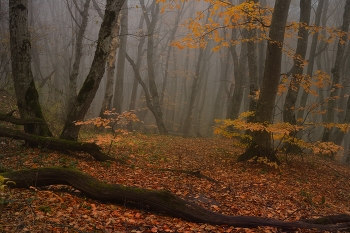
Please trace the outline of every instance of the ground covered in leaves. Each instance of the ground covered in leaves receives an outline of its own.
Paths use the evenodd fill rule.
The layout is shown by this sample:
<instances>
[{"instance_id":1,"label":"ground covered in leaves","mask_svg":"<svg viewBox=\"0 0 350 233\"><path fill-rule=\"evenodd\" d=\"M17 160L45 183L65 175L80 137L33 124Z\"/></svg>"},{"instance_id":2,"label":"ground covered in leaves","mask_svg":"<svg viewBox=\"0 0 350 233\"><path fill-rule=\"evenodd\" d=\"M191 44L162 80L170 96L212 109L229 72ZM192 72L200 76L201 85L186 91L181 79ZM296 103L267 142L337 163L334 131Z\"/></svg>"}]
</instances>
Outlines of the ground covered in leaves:
<instances>
[{"instance_id":1,"label":"ground covered in leaves","mask_svg":"<svg viewBox=\"0 0 350 233\"><path fill-rule=\"evenodd\" d=\"M98 162L88 155L75 153L65 154L44 149L29 149L22 146L22 142L0 138L0 169L17 169L50 166L65 166L74 167L103 181L152 189L166 189L183 198L192 201L209 209L229 215L244 215L268 217L288 221L343 213L350 214L350 172L349 168L330 159L313 155L281 156L283 164L276 169L265 164L237 163L236 158L243 151L234 147L231 140L219 138L185 138L169 136L147 136L136 134L121 137L109 147L109 143L102 144L106 152L110 150L110 155L118 158L122 162ZM78 191L64 185L41 188L7 190L2 198L6 202L0 205L0 232L278 232L278 229L267 227L256 229L243 229L225 226L214 226L206 224L196 224L165 216L160 213L150 213L138 206L117 205L109 203L102 203L85 197Z\"/></svg>"}]
</instances>

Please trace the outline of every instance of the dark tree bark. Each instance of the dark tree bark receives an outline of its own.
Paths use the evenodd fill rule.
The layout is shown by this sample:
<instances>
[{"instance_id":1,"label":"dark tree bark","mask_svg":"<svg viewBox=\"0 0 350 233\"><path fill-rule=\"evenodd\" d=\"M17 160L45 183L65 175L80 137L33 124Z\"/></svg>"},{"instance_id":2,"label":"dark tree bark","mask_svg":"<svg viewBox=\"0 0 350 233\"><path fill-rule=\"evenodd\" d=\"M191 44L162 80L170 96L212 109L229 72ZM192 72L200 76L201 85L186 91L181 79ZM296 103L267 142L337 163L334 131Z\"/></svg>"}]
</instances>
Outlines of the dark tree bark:
<instances>
[{"instance_id":1,"label":"dark tree bark","mask_svg":"<svg viewBox=\"0 0 350 233\"><path fill-rule=\"evenodd\" d=\"M300 20L297 45L296 51L293 58L294 62L293 66L290 72L290 74L292 77L288 90L283 108L283 117L284 121L294 125L296 124L295 109L295 104L297 100L297 97L302 79L305 57L307 49L308 43L308 29L305 27L309 25L311 10L311 0L304 0L300 2Z\"/></svg>"},{"instance_id":2,"label":"dark tree bark","mask_svg":"<svg viewBox=\"0 0 350 233\"><path fill-rule=\"evenodd\" d=\"M117 19L122 6L125 0L107 0L107 3L103 21L100 30L96 49L94 58L91 66L90 71L82 87L79 92L74 104L69 113L63 130L61 134L60 138L64 139L73 140L77 141L79 132L81 125L75 125L74 122L78 121L83 119L89 108L91 103L95 96L101 80L104 74L106 61L108 55L110 44L112 39L112 35L111 31L114 24Z\"/></svg>"},{"instance_id":3,"label":"dark tree bark","mask_svg":"<svg viewBox=\"0 0 350 233\"><path fill-rule=\"evenodd\" d=\"M35 86L34 80L31 68L31 58L30 54L31 50L31 42L27 24L28 12L28 0L9 0L10 30L10 43L11 57L12 75L16 94L17 104L21 118L37 118L44 119L40 104L37 90ZM46 124L27 124L23 127L26 133L47 136L52 136L51 132Z\"/></svg>"},{"instance_id":4,"label":"dark tree bark","mask_svg":"<svg viewBox=\"0 0 350 233\"><path fill-rule=\"evenodd\" d=\"M167 83L169 71L169 64L171 52L173 50L173 46L170 45L170 44L175 38L176 33L180 22L181 17L184 13L184 7L186 2L184 2L180 5L182 6L177 10L175 19L174 26L171 30L171 32L167 43L165 44L169 44L165 61L166 61L165 68L165 72L162 87L160 97L160 104L163 108L164 109L163 105L165 93L165 90Z\"/></svg>"},{"instance_id":5,"label":"dark tree bark","mask_svg":"<svg viewBox=\"0 0 350 233\"><path fill-rule=\"evenodd\" d=\"M313 73L314 62L316 57L316 52L318 40L318 35L319 35L318 31L312 36L312 40L311 44L307 70L307 76L311 77ZM297 115L297 119L302 118L304 117L305 109L309 93L307 91L303 90L299 105L300 110L298 111ZM325 2L327 0L319 0L318 3L317 9L315 15L315 25L317 28L320 24L322 14L322 10Z\"/></svg>"},{"instance_id":6,"label":"dark tree bark","mask_svg":"<svg viewBox=\"0 0 350 233\"><path fill-rule=\"evenodd\" d=\"M199 80L201 79L200 74L201 65L203 62L203 57L204 49L200 48L199 54L197 60L198 58L195 68L195 75L194 75L191 89L191 93L187 110L183 125L182 126L182 131L186 137L187 135L188 137L190 130L192 118L192 114L194 106L195 100L196 100L199 88L198 89Z\"/></svg>"},{"instance_id":7,"label":"dark tree bark","mask_svg":"<svg viewBox=\"0 0 350 233\"><path fill-rule=\"evenodd\" d=\"M345 50L345 46L348 40L348 35L350 23L350 0L347 0L345 6L343 17L343 21L341 29L342 36L339 39L337 51L334 66L332 70L333 77L331 91L329 98L326 118L327 122L334 122L334 117L337 97L339 94L339 85L341 85L340 80L340 74L341 64L343 63L343 59ZM328 127L324 129L322 141L329 141L332 130L333 129Z\"/></svg>"},{"instance_id":8,"label":"dark tree bark","mask_svg":"<svg viewBox=\"0 0 350 233\"><path fill-rule=\"evenodd\" d=\"M249 78L249 99L250 97L249 106L249 111L255 112L257 109L257 102L255 98L252 98L255 96L259 89L259 83L258 62L258 47L256 42L257 36L257 29L253 28L247 31L248 42L247 43L247 58L248 62ZM258 0L254 0L254 3L258 3L260 1ZM248 119L251 120L251 118Z\"/></svg>"},{"instance_id":9,"label":"dark tree bark","mask_svg":"<svg viewBox=\"0 0 350 233\"><path fill-rule=\"evenodd\" d=\"M142 16L139 23L139 30L141 30L139 43L137 49L137 56L135 65L135 69L139 71L141 64L143 51L143 47L145 42L145 38L142 28L143 30L144 17ZM136 110L136 101L138 86L139 84L137 76L135 72L134 77L133 83L131 96L129 106L129 111ZM127 126L129 131L132 131L133 129L133 123L134 122L130 121Z\"/></svg>"},{"instance_id":10,"label":"dark tree bark","mask_svg":"<svg viewBox=\"0 0 350 233\"><path fill-rule=\"evenodd\" d=\"M83 10L80 10L78 5L76 4L75 6L81 17L81 23L78 23L78 19L74 17L73 13L67 1L67 6L72 18L76 24L76 28L77 30L76 35L75 46L73 68L72 66L71 72L69 76L69 82L67 106L67 111L68 113L74 104L74 100L76 99L77 91L77 83L79 72L80 67L81 59L83 55L82 53L83 49L83 42L84 36L88 22L88 18L89 14L88 14L90 3L91 0L86 0L83 7Z\"/></svg>"},{"instance_id":11,"label":"dark tree bark","mask_svg":"<svg viewBox=\"0 0 350 233\"><path fill-rule=\"evenodd\" d=\"M157 127L160 134L168 134L163 118L163 114L162 109L160 103L160 99L156 83L156 76L154 64L154 33L160 11L159 4L154 0L152 3L153 7L151 20L145 6L144 0L140 0L140 3L144 12L144 16L147 27L147 31L148 35L147 40L147 58L149 89L154 110L153 114L155 118Z\"/></svg>"},{"instance_id":12,"label":"dark tree bark","mask_svg":"<svg viewBox=\"0 0 350 233\"><path fill-rule=\"evenodd\" d=\"M240 56L238 57L236 50L237 45L230 46L230 52L233 60L234 70L234 79L235 81L234 86L233 93L229 100L229 104L227 114L227 118L231 119L235 119L238 118L240 110L242 104L243 94L244 93L245 75L247 67L247 44L243 43L242 42L241 47ZM236 40L237 36L237 29L232 29L232 33L231 38L232 40Z\"/></svg>"},{"instance_id":13,"label":"dark tree bark","mask_svg":"<svg viewBox=\"0 0 350 233\"><path fill-rule=\"evenodd\" d=\"M104 113L106 110L110 110L111 104L112 103L114 78L115 69L116 53L119 46L119 35L118 37L120 26L120 14L119 17L112 29L112 39L110 49L107 60L107 73L105 89L105 93L100 112L99 117L105 117Z\"/></svg>"},{"instance_id":14,"label":"dark tree bark","mask_svg":"<svg viewBox=\"0 0 350 233\"><path fill-rule=\"evenodd\" d=\"M34 135L21 132L21 131L9 129L8 128L0 127L0 137L8 137L14 139L23 140L27 143L32 146L39 146L42 148L47 148L56 150L61 151L81 151L89 153L92 156L98 161L116 161L116 159L109 156L100 151L103 149L93 143L88 143L65 140L49 137ZM21 123L26 123L25 121Z\"/></svg>"},{"instance_id":15,"label":"dark tree bark","mask_svg":"<svg viewBox=\"0 0 350 233\"><path fill-rule=\"evenodd\" d=\"M271 124L273 121L273 115L275 103L280 77L282 53L283 42L285 29L288 13L290 2L290 0L277 0L275 4L274 10L270 27L269 38L267 50L265 68L263 81L259 97L257 110L256 112L254 121L263 124ZM252 132L252 142L249 148L244 153L239 156L238 161L246 161L256 157L267 157L270 161L279 162L279 161L275 154L271 140L271 134L264 130L265 131L256 131Z\"/></svg>"},{"instance_id":16,"label":"dark tree bark","mask_svg":"<svg viewBox=\"0 0 350 233\"><path fill-rule=\"evenodd\" d=\"M128 24L128 6L127 1L125 1L120 14L121 14L120 27L120 32L119 39L120 37L120 42L117 61L117 68L114 88L113 107L117 113L122 113L123 93L125 66L125 62L126 58L125 57L127 44Z\"/></svg>"},{"instance_id":17,"label":"dark tree bark","mask_svg":"<svg viewBox=\"0 0 350 233\"><path fill-rule=\"evenodd\" d=\"M167 190L153 190L114 184L103 183L95 178L74 169L54 167L43 168L2 172L0 175L14 182L7 183L10 188L27 188L61 184L65 185L69 185L80 191L89 197L102 201L114 202L123 204L128 203L136 204L144 209L154 210L175 217L188 221L199 223L207 223L215 225L225 225L237 227L254 228L261 226L268 226L280 228L284 230L297 230L301 228L307 229L349 231L349 226L350 216L344 215L329 216L314 220L309 220L289 222L268 218L249 216L231 216L213 212L176 196ZM315 224L322 222L330 225Z\"/></svg>"}]
</instances>

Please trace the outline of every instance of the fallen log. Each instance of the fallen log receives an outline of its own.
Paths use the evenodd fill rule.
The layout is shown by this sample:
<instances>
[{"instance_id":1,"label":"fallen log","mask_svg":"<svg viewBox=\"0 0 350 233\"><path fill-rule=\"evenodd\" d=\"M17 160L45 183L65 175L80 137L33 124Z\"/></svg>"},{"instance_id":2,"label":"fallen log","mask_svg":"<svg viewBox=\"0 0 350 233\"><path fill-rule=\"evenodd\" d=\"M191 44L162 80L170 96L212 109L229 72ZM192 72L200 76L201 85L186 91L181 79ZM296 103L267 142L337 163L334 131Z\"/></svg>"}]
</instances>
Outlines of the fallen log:
<instances>
[{"instance_id":1,"label":"fallen log","mask_svg":"<svg viewBox=\"0 0 350 233\"><path fill-rule=\"evenodd\" d=\"M25 133L18 130L14 130L4 127L0 127L0 137L8 137L14 139L23 140L33 146L38 146L42 148L46 148L63 151L78 151L87 152L97 160L100 161L116 161L116 159L107 155L102 152L102 148L94 143L89 143L72 141L59 139L51 137L46 137L30 134Z\"/></svg>"},{"instance_id":2,"label":"fallen log","mask_svg":"<svg viewBox=\"0 0 350 233\"><path fill-rule=\"evenodd\" d=\"M325 231L350 231L349 222L337 224L333 219L332 224L323 225L316 222L310 223L303 221L286 222L277 219L249 216L231 216L213 212L191 202L184 200L165 190L153 190L127 186L116 184L107 184L96 179L91 176L77 170L69 168L51 167L23 170L0 173L0 176L8 178L16 184L10 183L8 185L13 188L28 188L32 186L38 187L42 186L63 184L64 185L70 185L87 196L97 200L120 203L128 202L149 210L159 211L169 216L180 218L184 220L199 223L206 223L216 225L225 225L237 227L254 228L261 226L267 226L276 227L285 230L297 230L298 228L324 230ZM342 220L346 219L343 214Z\"/></svg>"},{"instance_id":3,"label":"fallen log","mask_svg":"<svg viewBox=\"0 0 350 233\"><path fill-rule=\"evenodd\" d=\"M14 117L13 115L16 110L13 110L6 114L0 113L0 121L5 121L14 124L19 125L36 124L46 124L45 120L38 118L23 118L25 119Z\"/></svg>"}]
</instances>

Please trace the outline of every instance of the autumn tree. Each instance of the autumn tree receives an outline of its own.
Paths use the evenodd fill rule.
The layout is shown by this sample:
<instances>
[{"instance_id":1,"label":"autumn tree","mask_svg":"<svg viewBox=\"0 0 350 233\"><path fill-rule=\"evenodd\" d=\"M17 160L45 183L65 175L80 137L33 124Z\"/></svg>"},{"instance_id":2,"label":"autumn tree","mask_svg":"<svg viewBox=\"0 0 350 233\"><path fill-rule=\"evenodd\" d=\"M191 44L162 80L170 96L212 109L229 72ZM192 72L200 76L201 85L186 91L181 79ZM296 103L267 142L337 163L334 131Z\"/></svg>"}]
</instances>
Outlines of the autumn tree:
<instances>
[{"instance_id":1,"label":"autumn tree","mask_svg":"<svg viewBox=\"0 0 350 233\"><path fill-rule=\"evenodd\" d=\"M290 2L290 0L277 0L275 4L270 27L269 35L269 39L267 47L265 66L263 81L257 105L254 122L260 123L266 125L272 123L275 103L275 99L277 94L280 77L283 41ZM278 162L272 143L271 134L265 130L260 130L252 132L252 142L248 149L244 153L239 156L238 161L246 161L256 157L267 157L270 161L274 161Z\"/></svg>"}]
</instances>

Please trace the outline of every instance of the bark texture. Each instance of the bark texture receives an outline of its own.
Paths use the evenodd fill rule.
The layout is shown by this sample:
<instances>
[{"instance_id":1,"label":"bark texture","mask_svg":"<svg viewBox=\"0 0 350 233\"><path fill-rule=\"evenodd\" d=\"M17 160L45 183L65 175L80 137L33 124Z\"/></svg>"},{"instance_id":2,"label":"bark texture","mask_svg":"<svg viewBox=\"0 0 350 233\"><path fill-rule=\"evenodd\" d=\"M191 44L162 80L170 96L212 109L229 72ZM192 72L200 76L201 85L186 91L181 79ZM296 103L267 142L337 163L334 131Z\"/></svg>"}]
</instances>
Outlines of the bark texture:
<instances>
[{"instance_id":1,"label":"bark texture","mask_svg":"<svg viewBox=\"0 0 350 233\"><path fill-rule=\"evenodd\" d=\"M257 105L257 109L254 122L265 124L271 124L273 121L273 116L276 96L277 94L280 77L282 53L283 42L285 29L288 13L290 2L290 0L276 0L270 28L268 45L267 50L265 68L263 81ZM266 131L254 131L252 134L252 144L246 151L246 152L239 156L238 161L246 161L255 157L267 157L270 161L279 162L275 154L271 140L271 135Z\"/></svg>"},{"instance_id":2,"label":"bark texture","mask_svg":"<svg viewBox=\"0 0 350 233\"><path fill-rule=\"evenodd\" d=\"M16 183L9 183L10 188L29 188L32 186L36 187L61 184L66 185L70 185L88 196L94 199L125 204L125 202L129 203L136 204L144 209L156 210L171 216L198 223L207 223L215 225L225 225L239 227L253 228L261 226L270 226L280 228L284 230L298 230L298 228L305 228L321 230L338 230L349 231L349 226L350 216L346 215L330 216L323 218L321 223L326 223L330 225L315 224L316 220L309 220L312 223L307 223L308 220L301 221L289 222L268 218L248 216L231 216L213 212L176 196L167 190L153 190L127 186L116 184L110 184L104 183L86 174L74 169L54 167L43 168L5 172L0 175ZM339 222L345 223L335 224Z\"/></svg>"},{"instance_id":3,"label":"bark texture","mask_svg":"<svg viewBox=\"0 0 350 233\"><path fill-rule=\"evenodd\" d=\"M46 137L35 135L24 133L20 131L16 130L9 129L4 127L0 127L0 137L8 137L14 139L23 140L27 143L32 146L37 146L41 148L47 148L62 151L76 151L85 152L89 154L94 157L98 161L116 161L116 159L108 156L102 152L102 148L98 146L94 143L88 143L72 141L59 139L50 137Z\"/></svg>"},{"instance_id":4,"label":"bark texture","mask_svg":"<svg viewBox=\"0 0 350 233\"><path fill-rule=\"evenodd\" d=\"M76 9L79 13L81 17L81 22L82 23L78 24L78 19L75 18L69 6L68 7L71 16L76 23L76 29L78 29L76 33L77 34L76 38L75 51L75 56L72 69L70 74L69 77L68 102L67 107L68 112L69 112L73 105L76 98L77 93L77 83L79 72L82 55L83 47L83 42L84 36L88 22L88 18L89 14L88 14L90 3L91 0L86 0L83 7L83 11L79 9L78 5L75 5Z\"/></svg>"},{"instance_id":5,"label":"bark texture","mask_svg":"<svg viewBox=\"0 0 350 233\"><path fill-rule=\"evenodd\" d=\"M149 88L149 92L151 97L152 103L154 110L152 112L155 118L157 127L160 134L168 134L163 118L163 114L162 109L160 103L160 99L156 83L156 76L154 64L154 47L155 49L154 40L154 35L155 29L160 11L159 4L156 3L156 1L153 1L154 8L152 11L152 16L151 20L147 12L144 0L140 0L140 3L144 12L144 16L147 27L147 31L148 35L147 40L147 59Z\"/></svg>"},{"instance_id":6,"label":"bark texture","mask_svg":"<svg viewBox=\"0 0 350 233\"><path fill-rule=\"evenodd\" d=\"M326 118L327 122L334 122L334 117L337 98L339 94L339 85L341 85L340 76L340 71L343 60L345 50L345 46L348 40L348 34L350 23L350 0L347 0L345 6L343 17L343 21L341 29L342 36L339 39L337 51L334 66L332 70L333 78L332 83L332 87L328 102L328 105ZM329 141L332 130L332 128L325 128L322 137L322 141Z\"/></svg>"},{"instance_id":7,"label":"bark texture","mask_svg":"<svg viewBox=\"0 0 350 233\"><path fill-rule=\"evenodd\" d=\"M9 13L10 17L9 22L10 26L10 44L11 56L12 76L16 94L17 104L21 118L37 118L44 119L39 100L39 96L35 85L31 67L31 40L27 25L28 15L28 0L9 0ZM52 136L51 132L46 124L26 124L24 127L25 132L38 135L47 136Z\"/></svg>"},{"instance_id":8,"label":"bark texture","mask_svg":"<svg viewBox=\"0 0 350 233\"><path fill-rule=\"evenodd\" d=\"M123 92L125 68L125 63L126 57L125 57L127 45L128 23L128 6L127 1L125 1L120 14L120 31L119 35L120 41L117 62L117 66L115 82L114 93L113 103L113 107L117 113L122 113L123 96Z\"/></svg>"},{"instance_id":9,"label":"bark texture","mask_svg":"<svg viewBox=\"0 0 350 233\"><path fill-rule=\"evenodd\" d=\"M115 68L116 54L120 42L119 38L120 22L121 15L119 15L118 19L115 23L112 29L112 39L110 49L107 60L107 73L105 89L105 93L100 112L99 117L105 117L104 114L105 111L110 109L113 95L113 89Z\"/></svg>"},{"instance_id":10,"label":"bark texture","mask_svg":"<svg viewBox=\"0 0 350 233\"><path fill-rule=\"evenodd\" d=\"M308 43L308 31L305 27L309 25L311 10L311 0L300 1L300 22L298 36L297 46L296 51L294 55L294 63L292 68L290 72L292 77L288 90L285 101L283 109L283 116L284 122L288 122L291 124L295 125L296 123L295 109L295 105L300 86L300 82L302 81L303 77L303 72L305 57L307 49Z\"/></svg>"},{"instance_id":11,"label":"bark texture","mask_svg":"<svg viewBox=\"0 0 350 233\"><path fill-rule=\"evenodd\" d=\"M95 96L101 80L104 74L105 70L105 66L107 57L110 50L110 45L112 38L112 28L115 23L117 19L122 6L125 0L107 0L107 3L103 21L100 28L97 45L93 61L88 75L81 88L74 104L69 113L62 132L60 138L65 139L77 141L79 132L81 126L75 124L74 122L81 120L84 118Z\"/></svg>"}]
</instances>

